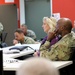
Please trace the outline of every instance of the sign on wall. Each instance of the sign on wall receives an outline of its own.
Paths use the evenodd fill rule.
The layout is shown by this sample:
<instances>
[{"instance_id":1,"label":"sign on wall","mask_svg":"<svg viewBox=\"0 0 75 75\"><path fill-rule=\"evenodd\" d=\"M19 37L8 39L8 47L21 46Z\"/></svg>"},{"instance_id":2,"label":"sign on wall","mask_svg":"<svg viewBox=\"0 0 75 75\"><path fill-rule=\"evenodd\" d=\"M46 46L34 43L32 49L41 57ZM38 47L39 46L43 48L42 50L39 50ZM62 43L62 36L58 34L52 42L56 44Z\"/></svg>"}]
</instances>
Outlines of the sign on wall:
<instances>
[{"instance_id":1,"label":"sign on wall","mask_svg":"<svg viewBox=\"0 0 75 75\"><path fill-rule=\"evenodd\" d=\"M14 0L5 0L5 3L14 2Z\"/></svg>"},{"instance_id":2,"label":"sign on wall","mask_svg":"<svg viewBox=\"0 0 75 75\"><path fill-rule=\"evenodd\" d=\"M60 18L60 13L53 13L52 16L56 18L57 22Z\"/></svg>"}]
</instances>

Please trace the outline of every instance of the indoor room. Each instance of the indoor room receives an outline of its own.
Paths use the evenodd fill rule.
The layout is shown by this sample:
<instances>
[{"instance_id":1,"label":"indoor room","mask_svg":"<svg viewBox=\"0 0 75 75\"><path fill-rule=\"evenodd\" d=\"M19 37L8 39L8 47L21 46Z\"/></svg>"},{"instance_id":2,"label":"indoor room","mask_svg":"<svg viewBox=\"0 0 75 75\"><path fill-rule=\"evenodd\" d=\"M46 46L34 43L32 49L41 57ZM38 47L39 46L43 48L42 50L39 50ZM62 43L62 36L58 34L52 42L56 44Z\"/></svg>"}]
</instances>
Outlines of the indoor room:
<instances>
[{"instance_id":1,"label":"indoor room","mask_svg":"<svg viewBox=\"0 0 75 75\"><path fill-rule=\"evenodd\" d=\"M9 74L16 75L35 75L33 74L40 75L75 75L74 71L75 65L75 14L75 9L74 11L75 5L75 1L73 0L0 0L0 71L1 75L11 75ZM43 63L48 62L52 64L45 64ZM45 71L49 68L49 73ZM31 67L26 66L28 65L32 66ZM35 64L36 68L33 67ZM25 70L25 72L21 72ZM28 67L29 69L26 68ZM53 68L54 70L51 69ZM29 62L30 60L30 64ZM31 59L28 59L29 58ZM32 67L32 70L31 68ZM44 68L45 67L47 68Z\"/></svg>"}]
</instances>

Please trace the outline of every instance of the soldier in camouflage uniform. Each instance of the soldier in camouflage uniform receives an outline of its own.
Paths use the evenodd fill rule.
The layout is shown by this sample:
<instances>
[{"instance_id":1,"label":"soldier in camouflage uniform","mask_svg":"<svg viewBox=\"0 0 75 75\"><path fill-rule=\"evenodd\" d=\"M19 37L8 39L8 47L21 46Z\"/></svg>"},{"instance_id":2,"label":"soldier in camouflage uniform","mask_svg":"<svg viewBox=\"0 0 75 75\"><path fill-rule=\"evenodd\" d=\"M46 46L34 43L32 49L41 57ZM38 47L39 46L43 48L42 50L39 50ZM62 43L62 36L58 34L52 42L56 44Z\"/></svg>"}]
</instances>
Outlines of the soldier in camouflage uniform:
<instances>
[{"instance_id":1,"label":"soldier in camouflage uniform","mask_svg":"<svg viewBox=\"0 0 75 75\"><path fill-rule=\"evenodd\" d=\"M15 38L15 41L14 39L13 44L16 44L14 43L17 39L18 43L25 44L34 44L35 42L32 38L25 36L24 35L23 31L21 29L17 29L14 34Z\"/></svg>"},{"instance_id":2,"label":"soldier in camouflage uniform","mask_svg":"<svg viewBox=\"0 0 75 75\"><path fill-rule=\"evenodd\" d=\"M2 23L0 23L0 46L1 48L2 39L2 35L3 27Z\"/></svg>"},{"instance_id":3,"label":"soldier in camouflage uniform","mask_svg":"<svg viewBox=\"0 0 75 75\"><path fill-rule=\"evenodd\" d=\"M23 24L19 27L23 30L25 36L32 38L32 39L36 40L36 35L34 31L27 28L27 25Z\"/></svg>"},{"instance_id":4,"label":"soldier in camouflage uniform","mask_svg":"<svg viewBox=\"0 0 75 75\"><path fill-rule=\"evenodd\" d=\"M53 60L69 60L70 57L72 52L71 47L73 44L75 40L75 36L74 38L73 33L71 33L72 25L72 23L70 19L66 18L62 18L58 20L57 25L57 27L56 30L57 28L56 32L50 33L49 34L49 35L46 42L45 41L45 45L44 43L40 48L40 56L43 57ZM49 46L52 39L57 35L60 34L62 38L55 44L53 45L49 48L47 47Z\"/></svg>"}]
</instances>

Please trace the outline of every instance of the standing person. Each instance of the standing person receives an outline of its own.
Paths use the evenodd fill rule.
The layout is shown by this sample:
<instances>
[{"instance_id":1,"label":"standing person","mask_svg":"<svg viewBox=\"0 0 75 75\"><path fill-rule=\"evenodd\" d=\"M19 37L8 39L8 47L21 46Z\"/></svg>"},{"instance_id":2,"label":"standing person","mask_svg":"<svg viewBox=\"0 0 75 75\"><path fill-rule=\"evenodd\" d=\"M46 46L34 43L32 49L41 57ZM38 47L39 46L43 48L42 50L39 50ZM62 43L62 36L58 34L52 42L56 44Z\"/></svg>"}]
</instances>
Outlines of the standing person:
<instances>
[{"instance_id":1,"label":"standing person","mask_svg":"<svg viewBox=\"0 0 75 75\"><path fill-rule=\"evenodd\" d=\"M22 44L34 44L35 42L32 38L25 36L22 30L21 29L17 29L14 34L15 38L13 41L13 44L21 43ZM18 41L18 42L17 43L17 41Z\"/></svg>"},{"instance_id":2,"label":"standing person","mask_svg":"<svg viewBox=\"0 0 75 75\"><path fill-rule=\"evenodd\" d=\"M60 60L58 61L65 60L69 60L71 56L72 52L71 47L75 42L75 38L73 34L72 32L71 34L72 27L72 23L70 19L68 18L62 18L58 20L57 25L57 29L56 27L57 30L57 34L56 32L50 33L49 32L49 37L48 37L46 42L45 43L41 49L40 47L40 56L43 57L53 60ZM46 47L49 46L51 44L51 40L54 39L55 36L57 35L60 34L61 35L61 39L56 43L49 48Z\"/></svg>"},{"instance_id":3,"label":"standing person","mask_svg":"<svg viewBox=\"0 0 75 75\"><path fill-rule=\"evenodd\" d=\"M35 32L27 28L28 27L24 24L23 23L20 27L23 31L25 36L30 37L35 40L36 40L36 36Z\"/></svg>"},{"instance_id":4,"label":"standing person","mask_svg":"<svg viewBox=\"0 0 75 75\"><path fill-rule=\"evenodd\" d=\"M16 72L16 75L59 75L59 71L58 71L50 60L43 58L33 58L35 57L27 59L26 59Z\"/></svg>"}]
</instances>

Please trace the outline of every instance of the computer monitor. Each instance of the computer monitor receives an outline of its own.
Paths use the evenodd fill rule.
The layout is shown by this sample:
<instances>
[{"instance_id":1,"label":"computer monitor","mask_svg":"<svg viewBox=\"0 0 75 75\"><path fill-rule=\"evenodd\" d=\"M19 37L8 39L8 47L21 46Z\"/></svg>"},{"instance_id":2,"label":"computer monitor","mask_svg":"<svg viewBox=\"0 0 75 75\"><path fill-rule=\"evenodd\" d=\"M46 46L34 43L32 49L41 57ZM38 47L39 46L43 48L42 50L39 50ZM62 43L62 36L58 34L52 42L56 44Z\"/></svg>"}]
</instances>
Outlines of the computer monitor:
<instances>
[{"instance_id":1,"label":"computer monitor","mask_svg":"<svg viewBox=\"0 0 75 75\"><path fill-rule=\"evenodd\" d=\"M3 75L3 53L1 49L0 52L0 75Z\"/></svg>"}]
</instances>

